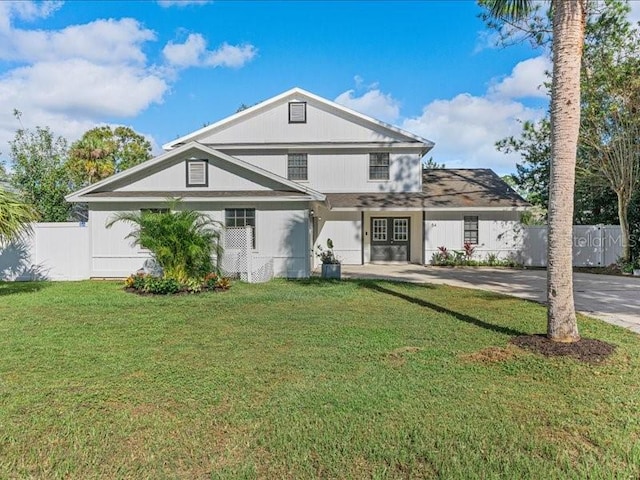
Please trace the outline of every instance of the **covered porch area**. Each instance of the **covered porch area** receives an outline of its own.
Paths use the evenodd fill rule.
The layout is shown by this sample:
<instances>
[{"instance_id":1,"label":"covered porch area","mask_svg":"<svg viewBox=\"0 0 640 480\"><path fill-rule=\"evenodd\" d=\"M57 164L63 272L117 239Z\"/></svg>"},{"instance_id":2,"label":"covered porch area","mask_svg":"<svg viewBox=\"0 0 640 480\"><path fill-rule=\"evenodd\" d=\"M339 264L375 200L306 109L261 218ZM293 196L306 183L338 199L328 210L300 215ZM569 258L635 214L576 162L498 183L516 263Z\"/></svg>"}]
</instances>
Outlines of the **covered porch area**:
<instances>
[{"instance_id":1,"label":"covered porch area","mask_svg":"<svg viewBox=\"0 0 640 480\"><path fill-rule=\"evenodd\" d=\"M315 268L319 263L315 254L319 247L326 248L328 238L333 241L335 255L345 265L392 264L424 264L424 215L422 210L412 209L352 208L330 208L317 204L313 210L312 223L312 233L314 257L313 264Z\"/></svg>"}]
</instances>

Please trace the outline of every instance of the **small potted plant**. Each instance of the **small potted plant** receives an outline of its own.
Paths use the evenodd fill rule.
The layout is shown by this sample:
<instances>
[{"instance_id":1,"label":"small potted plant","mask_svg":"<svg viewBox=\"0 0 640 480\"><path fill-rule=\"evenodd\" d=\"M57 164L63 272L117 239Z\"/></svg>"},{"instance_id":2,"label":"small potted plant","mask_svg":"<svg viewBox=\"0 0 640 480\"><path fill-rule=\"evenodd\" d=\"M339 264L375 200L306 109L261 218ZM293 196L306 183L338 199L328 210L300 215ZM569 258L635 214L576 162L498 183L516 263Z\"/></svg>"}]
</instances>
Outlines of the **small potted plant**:
<instances>
[{"instance_id":1,"label":"small potted plant","mask_svg":"<svg viewBox=\"0 0 640 480\"><path fill-rule=\"evenodd\" d=\"M640 276L640 255L638 256L637 256L632 265L633 265L633 276Z\"/></svg>"},{"instance_id":2,"label":"small potted plant","mask_svg":"<svg viewBox=\"0 0 640 480\"><path fill-rule=\"evenodd\" d=\"M322 278L335 279L341 279L341 266L340 262L336 257L333 251L334 244L331 239L327 239L326 250L320 245L317 246L317 256L320 260L322 264L322 273L321 271Z\"/></svg>"}]
</instances>

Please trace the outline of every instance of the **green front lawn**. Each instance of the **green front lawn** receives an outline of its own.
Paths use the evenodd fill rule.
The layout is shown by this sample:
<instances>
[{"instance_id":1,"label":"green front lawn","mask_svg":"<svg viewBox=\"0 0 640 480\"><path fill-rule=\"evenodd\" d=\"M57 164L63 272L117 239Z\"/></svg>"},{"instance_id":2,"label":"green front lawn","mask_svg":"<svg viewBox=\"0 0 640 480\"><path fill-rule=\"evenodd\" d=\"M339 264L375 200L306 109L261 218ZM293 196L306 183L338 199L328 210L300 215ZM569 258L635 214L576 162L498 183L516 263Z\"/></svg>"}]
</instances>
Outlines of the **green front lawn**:
<instances>
[{"instance_id":1,"label":"green front lawn","mask_svg":"<svg viewBox=\"0 0 640 480\"><path fill-rule=\"evenodd\" d=\"M545 331L545 309L537 304L478 291L377 281L330 283L315 280L307 282L274 281L263 285L235 284L229 292L173 297L142 297L124 292L118 282L0 284L0 478L455 478L638 478L640 474L640 336L586 317L579 319L582 335L617 344L616 354L604 364L595 366L565 358L547 359L507 345L511 336Z\"/></svg>"}]
</instances>

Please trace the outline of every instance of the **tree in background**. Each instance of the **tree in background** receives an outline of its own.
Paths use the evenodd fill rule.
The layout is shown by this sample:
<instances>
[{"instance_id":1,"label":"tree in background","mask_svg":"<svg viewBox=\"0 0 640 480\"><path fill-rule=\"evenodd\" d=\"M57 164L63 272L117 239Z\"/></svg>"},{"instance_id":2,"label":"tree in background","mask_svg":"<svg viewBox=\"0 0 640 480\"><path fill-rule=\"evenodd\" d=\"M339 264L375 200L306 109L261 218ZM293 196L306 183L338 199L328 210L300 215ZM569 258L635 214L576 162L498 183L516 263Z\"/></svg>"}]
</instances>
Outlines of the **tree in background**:
<instances>
[{"instance_id":1,"label":"tree in background","mask_svg":"<svg viewBox=\"0 0 640 480\"><path fill-rule=\"evenodd\" d=\"M57 136L47 127L35 127L35 130L22 128L18 129L14 138L10 143L10 164L11 169L10 184L18 191L25 202L33 206L38 213L41 221L50 222L63 222L68 220L71 210L71 205L65 201L65 197L70 191L70 184L65 167L65 163L67 152L67 141L62 137ZM14 111L15 116L19 121L21 115L19 111Z\"/></svg>"},{"instance_id":2,"label":"tree in background","mask_svg":"<svg viewBox=\"0 0 640 480\"><path fill-rule=\"evenodd\" d=\"M628 22L629 5L618 0L610 0L605 3L607 8L596 20L587 39L582 71L582 109L581 156L586 178L595 185L604 180L617 196L617 215L622 231L623 261L631 260L629 212L634 193L640 185L640 60L640 33Z\"/></svg>"},{"instance_id":3,"label":"tree in background","mask_svg":"<svg viewBox=\"0 0 640 480\"><path fill-rule=\"evenodd\" d=\"M574 201L574 224L621 224L623 231L623 244L635 246L637 257L640 245L630 241L632 231L640 235L640 197L638 185L632 178L638 156L618 154L623 143L619 141L611 143L614 128L619 139L625 122L627 130L638 127L624 118L623 112L633 111L631 104L638 95L638 84L640 48L640 34L628 20L629 5L626 0L607 0L590 4L591 10L587 23L581 75L581 129L578 152ZM550 160L550 125L548 116L537 123L525 122L520 137L508 137L496 143L498 150L505 153L518 152L524 161L517 164L517 173L513 176L519 191L526 192L525 197L533 204L545 209L548 205L548 180ZM537 24L538 32L528 34L528 38L539 38L544 42L549 28L540 14ZM617 161L610 161L614 144ZM632 131L627 134L628 138L635 136ZM630 255L625 248L625 256Z\"/></svg>"},{"instance_id":4,"label":"tree in background","mask_svg":"<svg viewBox=\"0 0 640 480\"><path fill-rule=\"evenodd\" d=\"M427 160L422 162L422 166L423 170L434 169L442 169L446 168L445 164L436 162L432 156L427 159Z\"/></svg>"},{"instance_id":5,"label":"tree in background","mask_svg":"<svg viewBox=\"0 0 640 480\"><path fill-rule=\"evenodd\" d=\"M556 0L551 2L552 20L553 69L551 93L551 163L549 188L547 278L547 335L551 340L561 342L574 342L580 339L577 326L573 294L572 247L575 170L580 122L580 70L587 10L587 0ZM483 3L488 9L490 17L512 23L527 22L531 18L534 2L530 0L487 0Z\"/></svg>"},{"instance_id":6,"label":"tree in background","mask_svg":"<svg viewBox=\"0 0 640 480\"><path fill-rule=\"evenodd\" d=\"M521 136L517 138L512 136L498 141L495 148L506 154L514 152L519 153L524 161L516 165L517 172L511 175L516 190L533 205L539 206L546 212L548 207L550 163L551 158L550 137L550 123L548 117L536 122L524 121Z\"/></svg>"},{"instance_id":7,"label":"tree in background","mask_svg":"<svg viewBox=\"0 0 640 480\"><path fill-rule=\"evenodd\" d=\"M150 142L144 137L128 127L115 127L104 126L94 128L88 131L77 141L72 144L66 166L75 188L79 188L96 182L150 159L152 155Z\"/></svg>"}]
</instances>

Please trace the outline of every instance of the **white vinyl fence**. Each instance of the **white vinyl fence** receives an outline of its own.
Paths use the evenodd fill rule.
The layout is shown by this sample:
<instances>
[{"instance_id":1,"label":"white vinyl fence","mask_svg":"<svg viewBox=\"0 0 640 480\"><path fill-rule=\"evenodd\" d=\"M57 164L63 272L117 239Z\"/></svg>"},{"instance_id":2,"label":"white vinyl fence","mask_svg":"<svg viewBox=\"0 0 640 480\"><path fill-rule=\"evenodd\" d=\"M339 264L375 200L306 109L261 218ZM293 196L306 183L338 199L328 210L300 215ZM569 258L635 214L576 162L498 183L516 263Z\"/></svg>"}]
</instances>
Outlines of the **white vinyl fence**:
<instances>
[{"instance_id":1,"label":"white vinyl fence","mask_svg":"<svg viewBox=\"0 0 640 480\"><path fill-rule=\"evenodd\" d=\"M33 226L33 234L23 240L6 245L0 245L0 280L78 280L91 278L91 254L89 228L83 223L38 223ZM250 227L225 229L223 236L224 252L221 259L221 268L224 274L249 282L264 282L274 277L274 258L255 255L252 244L252 231ZM622 253L621 231L619 226L597 225L593 226L574 226L573 248L574 252L573 266L606 266L615 262ZM546 266L547 228L543 226L520 226L514 237L513 254L517 260L526 266Z\"/></svg>"},{"instance_id":2,"label":"white vinyl fence","mask_svg":"<svg viewBox=\"0 0 640 480\"><path fill-rule=\"evenodd\" d=\"M573 226L573 266L604 267L616 262L622 253L622 239L620 226L614 225L592 225L588 226ZM526 266L547 266L547 226L523 226L521 251L518 256L519 261Z\"/></svg>"},{"instance_id":3,"label":"white vinyl fence","mask_svg":"<svg viewBox=\"0 0 640 480\"><path fill-rule=\"evenodd\" d=\"M91 259L89 243L89 230L84 223L37 223L33 225L33 233L27 237L6 245L0 245L0 280L78 280L90 278L90 263Z\"/></svg>"}]
</instances>

